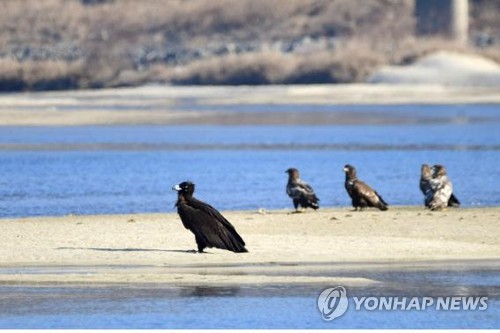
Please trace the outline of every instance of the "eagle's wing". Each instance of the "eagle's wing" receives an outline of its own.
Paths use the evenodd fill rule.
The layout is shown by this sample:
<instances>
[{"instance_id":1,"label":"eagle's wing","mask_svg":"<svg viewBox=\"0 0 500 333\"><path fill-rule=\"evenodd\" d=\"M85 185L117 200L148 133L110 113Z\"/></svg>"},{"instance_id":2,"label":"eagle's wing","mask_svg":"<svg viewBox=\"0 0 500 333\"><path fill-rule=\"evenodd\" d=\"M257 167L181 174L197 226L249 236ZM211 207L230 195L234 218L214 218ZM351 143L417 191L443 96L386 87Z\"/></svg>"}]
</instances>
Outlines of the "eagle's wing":
<instances>
[{"instance_id":1,"label":"eagle's wing","mask_svg":"<svg viewBox=\"0 0 500 333\"><path fill-rule=\"evenodd\" d=\"M431 184L434 194L430 206L431 209L443 208L447 206L453 191L453 186L451 182L446 176L442 176L435 178L431 179Z\"/></svg>"},{"instance_id":2,"label":"eagle's wing","mask_svg":"<svg viewBox=\"0 0 500 333\"><path fill-rule=\"evenodd\" d=\"M314 194L314 191L312 187L307 183L303 181L299 181L297 184L300 188L308 194Z\"/></svg>"},{"instance_id":3,"label":"eagle's wing","mask_svg":"<svg viewBox=\"0 0 500 333\"><path fill-rule=\"evenodd\" d=\"M346 180L344 185L347 192L350 197L353 198L353 195L355 195L354 190L354 182L347 181Z\"/></svg>"},{"instance_id":4,"label":"eagle's wing","mask_svg":"<svg viewBox=\"0 0 500 333\"><path fill-rule=\"evenodd\" d=\"M352 190L356 191L359 197L364 200L368 203L373 206L376 206L381 202L387 205L383 200L378 194L378 193L369 186L363 182L358 180L354 184L354 189Z\"/></svg>"},{"instance_id":5,"label":"eagle's wing","mask_svg":"<svg viewBox=\"0 0 500 333\"><path fill-rule=\"evenodd\" d=\"M297 187L298 191L308 198L312 198L319 201L319 199L317 198L313 188L307 183L303 181L299 180L297 183Z\"/></svg>"},{"instance_id":6,"label":"eagle's wing","mask_svg":"<svg viewBox=\"0 0 500 333\"><path fill-rule=\"evenodd\" d=\"M421 178L419 183L419 187L422 193L426 196L432 191L432 188L430 183L430 179L422 178Z\"/></svg>"},{"instance_id":7,"label":"eagle's wing","mask_svg":"<svg viewBox=\"0 0 500 333\"><path fill-rule=\"evenodd\" d=\"M444 188L448 182L447 177L445 176L440 176L442 177L433 178L429 180L430 186L433 192L436 192Z\"/></svg>"},{"instance_id":8,"label":"eagle's wing","mask_svg":"<svg viewBox=\"0 0 500 333\"><path fill-rule=\"evenodd\" d=\"M303 196L307 196L313 194L314 194L314 192L310 186L305 183L301 182L302 183L296 182L292 182L294 183L289 183L287 186L287 194L292 198L299 198Z\"/></svg>"}]
</instances>

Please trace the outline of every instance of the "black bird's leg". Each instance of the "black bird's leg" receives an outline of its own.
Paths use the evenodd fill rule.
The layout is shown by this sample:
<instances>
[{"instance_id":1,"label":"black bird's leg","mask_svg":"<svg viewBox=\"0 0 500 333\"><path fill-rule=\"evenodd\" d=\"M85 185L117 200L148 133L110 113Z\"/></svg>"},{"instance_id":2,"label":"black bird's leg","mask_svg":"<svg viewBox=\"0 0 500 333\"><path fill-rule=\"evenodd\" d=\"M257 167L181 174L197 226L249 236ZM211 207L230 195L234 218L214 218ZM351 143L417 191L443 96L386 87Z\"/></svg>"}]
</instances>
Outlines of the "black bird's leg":
<instances>
[{"instance_id":1,"label":"black bird's leg","mask_svg":"<svg viewBox=\"0 0 500 333\"><path fill-rule=\"evenodd\" d=\"M204 253L204 251L203 251L206 246L202 239L197 235L195 235L196 242L197 244L199 254L200 253Z\"/></svg>"}]
</instances>

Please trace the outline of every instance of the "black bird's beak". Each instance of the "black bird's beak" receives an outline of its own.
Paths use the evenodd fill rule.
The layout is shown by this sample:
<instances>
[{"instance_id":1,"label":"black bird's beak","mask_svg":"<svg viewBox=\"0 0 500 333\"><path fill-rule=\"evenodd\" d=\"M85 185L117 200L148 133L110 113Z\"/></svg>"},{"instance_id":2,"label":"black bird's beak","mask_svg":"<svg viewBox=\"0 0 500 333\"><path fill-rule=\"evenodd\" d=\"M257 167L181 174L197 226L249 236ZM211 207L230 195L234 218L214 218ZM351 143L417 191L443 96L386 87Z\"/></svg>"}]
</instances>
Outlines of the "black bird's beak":
<instances>
[{"instance_id":1,"label":"black bird's beak","mask_svg":"<svg viewBox=\"0 0 500 333\"><path fill-rule=\"evenodd\" d=\"M172 188L173 191L177 191L177 192L181 191L181 189L178 183L176 186L175 184Z\"/></svg>"}]
</instances>

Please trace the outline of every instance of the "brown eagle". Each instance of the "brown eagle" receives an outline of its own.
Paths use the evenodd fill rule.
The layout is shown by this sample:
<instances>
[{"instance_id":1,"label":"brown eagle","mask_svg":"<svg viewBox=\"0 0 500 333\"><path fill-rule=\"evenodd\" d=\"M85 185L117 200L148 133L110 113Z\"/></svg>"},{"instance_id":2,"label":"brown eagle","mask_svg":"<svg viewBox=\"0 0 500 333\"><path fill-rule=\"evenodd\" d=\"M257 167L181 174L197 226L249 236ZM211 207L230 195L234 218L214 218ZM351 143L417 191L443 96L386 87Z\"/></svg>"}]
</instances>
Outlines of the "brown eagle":
<instances>
[{"instance_id":1,"label":"brown eagle","mask_svg":"<svg viewBox=\"0 0 500 333\"><path fill-rule=\"evenodd\" d=\"M288 173L288 181L286 187L286 192L293 202L296 212L299 212L298 207L306 209L309 207L315 210L319 208L319 199L316 195L312 187L307 183L301 180L299 172L296 168L290 168L285 172Z\"/></svg>"},{"instance_id":2,"label":"brown eagle","mask_svg":"<svg viewBox=\"0 0 500 333\"><path fill-rule=\"evenodd\" d=\"M350 197L352 201L352 205L356 210L360 209L361 210L366 207L375 207L379 209L384 211L388 209L388 205L380 195L368 185L358 179L356 175L356 169L351 165L348 164L344 166L345 178L345 186L346 190Z\"/></svg>"},{"instance_id":3,"label":"brown eagle","mask_svg":"<svg viewBox=\"0 0 500 333\"><path fill-rule=\"evenodd\" d=\"M453 186L447 175L445 167L441 165L435 165L431 167L424 163L421 168L421 176L419 186L425 198L424 201L425 206L433 210L442 209L446 207L460 207L460 202L457 197L453 193ZM444 200L447 200L445 205Z\"/></svg>"}]
</instances>

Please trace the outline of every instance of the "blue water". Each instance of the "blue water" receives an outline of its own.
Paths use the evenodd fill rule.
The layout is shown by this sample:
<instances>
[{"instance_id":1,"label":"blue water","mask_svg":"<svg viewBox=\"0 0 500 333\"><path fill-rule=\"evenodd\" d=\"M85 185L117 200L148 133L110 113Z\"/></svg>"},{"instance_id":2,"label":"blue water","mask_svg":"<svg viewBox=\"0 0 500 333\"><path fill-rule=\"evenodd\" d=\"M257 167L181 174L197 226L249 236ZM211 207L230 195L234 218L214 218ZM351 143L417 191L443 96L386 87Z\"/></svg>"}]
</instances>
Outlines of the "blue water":
<instances>
[{"instance_id":1,"label":"blue water","mask_svg":"<svg viewBox=\"0 0 500 333\"><path fill-rule=\"evenodd\" d=\"M344 315L330 322L323 321L316 305L318 295L328 286L312 285L288 285L274 286L270 285L218 286L194 286L190 287L125 285L76 287L68 286L0 286L0 328L20 329L77 328L171 328L227 328L319 328L323 329L344 328L445 328L500 328L500 284L498 270L492 267L487 269L469 270L464 268L447 270L377 270L376 276L381 283L370 287L347 287L349 302L348 310ZM436 303L437 297L458 296L487 297L488 309L471 311L443 311L430 307L423 311L356 310L353 297L367 297L371 296L433 297ZM339 271L347 276L373 277L373 272L361 269L357 271ZM487 275L491 283L484 284L482 278ZM330 274L340 273L334 270Z\"/></svg>"},{"instance_id":2,"label":"blue water","mask_svg":"<svg viewBox=\"0 0 500 333\"><path fill-rule=\"evenodd\" d=\"M323 321L316 306L314 297L266 297L262 296L229 298L221 297L193 297L166 299L134 299L127 302L108 301L104 300L97 303L91 300L79 301L72 305L75 309L68 308L67 304L52 312L27 316L6 315L0 319L0 328L45 329L76 329L80 328L91 329L105 328L124 329L201 329L290 329L303 328L307 329L364 328L391 328L436 329L465 328L498 329L500 324L498 320L500 301L489 301L489 309L482 311L438 311L434 310L418 311L349 311L341 317L332 322ZM350 299L350 307L355 304ZM86 312L74 312L86 309Z\"/></svg>"},{"instance_id":3,"label":"blue water","mask_svg":"<svg viewBox=\"0 0 500 333\"><path fill-rule=\"evenodd\" d=\"M276 125L244 126L193 125L187 126L104 126L62 127L0 127L0 217L15 217L45 215L165 212L172 211L176 195L170 191L172 185L188 179L197 183L196 196L221 210L237 209L242 210L291 208L291 203L284 190L286 182L285 170L293 166L299 169L303 178L315 188L323 207L348 206L350 202L343 187L343 165L349 163L357 166L359 178L371 185L392 205L421 205L423 199L418 187L421 163L442 164L446 166L457 196L465 207L500 205L500 170L497 163L500 158L500 110L498 105L441 106L400 106L396 107L364 106L351 107L353 115L362 112L376 114L379 109L394 119L411 117L417 120L407 123L368 125L361 122L357 125L281 126ZM270 105L265 110L279 111L284 107ZM302 106L302 112L314 112L313 106ZM338 106L327 112L348 112ZM241 112L254 112L252 108L241 106ZM325 112L324 106L317 112Z\"/></svg>"}]
</instances>

